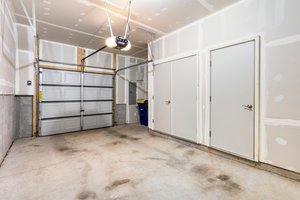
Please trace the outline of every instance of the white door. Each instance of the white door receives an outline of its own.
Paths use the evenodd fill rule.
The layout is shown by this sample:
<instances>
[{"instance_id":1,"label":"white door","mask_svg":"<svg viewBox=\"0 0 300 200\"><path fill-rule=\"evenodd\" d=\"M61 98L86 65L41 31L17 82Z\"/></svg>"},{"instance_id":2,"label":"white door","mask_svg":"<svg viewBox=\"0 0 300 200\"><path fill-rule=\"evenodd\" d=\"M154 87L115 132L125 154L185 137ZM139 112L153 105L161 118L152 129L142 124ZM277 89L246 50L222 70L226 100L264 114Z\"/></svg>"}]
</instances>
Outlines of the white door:
<instances>
[{"instance_id":1,"label":"white door","mask_svg":"<svg viewBox=\"0 0 300 200\"><path fill-rule=\"evenodd\" d=\"M154 129L157 131L163 132L164 133L171 134L171 63L163 63L165 64L156 65L154 69Z\"/></svg>"},{"instance_id":2,"label":"white door","mask_svg":"<svg viewBox=\"0 0 300 200\"><path fill-rule=\"evenodd\" d=\"M255 42L252 41L247 42L227 47L215 50L211 52L211 134L211 146L218 149L253 160L254 156L254 111L255 93L254 89L255 77Z\"/></svg>"},{"instance_id":3,"label":"white door","mask_svg":"<svg viewBox=\"0 0 300 200\"><path fill-rule=\"evenodd\" d=\"M197 55L189 57L174 61L172 64L172 131L175 136L195 142L197 142Z\"/></svg>"}]
</instances>

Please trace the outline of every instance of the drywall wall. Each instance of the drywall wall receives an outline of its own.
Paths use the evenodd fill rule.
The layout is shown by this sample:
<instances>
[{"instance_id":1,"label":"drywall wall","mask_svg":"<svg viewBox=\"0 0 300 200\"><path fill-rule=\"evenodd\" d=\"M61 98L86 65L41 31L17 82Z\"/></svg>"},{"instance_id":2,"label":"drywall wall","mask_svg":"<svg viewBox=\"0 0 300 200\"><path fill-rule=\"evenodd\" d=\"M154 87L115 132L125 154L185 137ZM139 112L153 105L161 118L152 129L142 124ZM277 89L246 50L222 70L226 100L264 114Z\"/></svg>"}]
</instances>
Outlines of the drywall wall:
<instances>
[{"instance_id":1,"label":"drywall wall","mask_svg":"<svg viewBox=\"0 0 300 200\"><path fill-rule=\"evenodd\" d=\"M1 1L0 6L0 23L0 35L1 33L0 42L1 47L0 50L0 114L0 161L1 163L6 154L9 148L16 137L17 123L16 107L15 90L16 63L17 36L17 30L15 24L14 12L10 1Z\"/></svg>"},{"instance_id":2,"label":"drywall wall","mask_svg":"<svg viewBox=\"0 0 300 200\"><path fill-rule=\"evenodd\" d=\"M200 85L199 92L201 98L197 101L200 105L198 121L200 125L199 135L201 144L209 146L209 51L215 47L228 43L257 36L261 36L261 55L260 84L261 94L260 98L261 106L260 120L261 124L259 136L260 143L259 161L274 165L283 168L295 171L300 173L300 161L296 152L300 151L300 134L299 130L300 122L300 113L298 108L300 103L300 93L299 89L300 81L299 77L300 73L298 52L300 51L300 27L299 25L300 13L298 9L300 6L300 1L296 0L243 0L218 12L167 35L155 41L152 48L156 63L164 62L184 57L193 53L197 53L199 57L199 69ZM150 65L148 74L151 80L153 67ZM152 86L149 83L149 96L153 94ZM150 106L154 106L155 102L150 102ZM150 119L150 127L154 127ZM148 114L151 120L152 113Z\"/></svg>"},{"instance_id":3,"label":"drywall wall","mask_svg":"<svg viewBox=\"0 0 300 200\"><path fill-rule=\"evenodd\" d=\"M6 1L2 1L1 8L1 31L0 46L1 44L0 53L0 94L15 94L15 81L16 61L17 38L17 32L16 27L14 23L15 22L14 13L11 3Z\"/></svg>"},{"instance_id":4,"label":"drywall wall","mask_svg":"<svg viewBox=\"0 0 300 200\"><path fill-rule=\"evenodd\" d=\"M29 26L24 25L20 24L17 24L18 38L18 44L17 55L18 57L17 62L16 83L16 94L19 95L34 95L34 61L35 41L34 34L31 27Z\"/></svg>"}]
</instances>

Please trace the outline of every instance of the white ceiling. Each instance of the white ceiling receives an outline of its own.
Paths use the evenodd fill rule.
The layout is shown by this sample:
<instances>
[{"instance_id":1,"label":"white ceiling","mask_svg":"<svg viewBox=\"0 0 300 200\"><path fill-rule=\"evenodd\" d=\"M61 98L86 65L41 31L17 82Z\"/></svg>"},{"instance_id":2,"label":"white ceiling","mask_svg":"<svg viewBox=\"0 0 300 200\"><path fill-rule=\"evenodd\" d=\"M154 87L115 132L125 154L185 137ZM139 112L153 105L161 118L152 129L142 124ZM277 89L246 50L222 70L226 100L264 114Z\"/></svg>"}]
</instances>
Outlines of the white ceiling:
<instances>
[{"instance_id":1,"label":"white ceiling","mask_svg":"<svg viewBox=\"0 0 300 200\"><path fill-rule=\"evenodd\" d=\"M105 45L105 40L110 34L103 0L36 0L36 9L37 31L39 38L88 48L97 49ZM147 53L147 44L151 39L151 34L156 38L161 36L217 11L239 0L132 0L132 19L130 25L130 39L134 47L126 54L141 57L146 57ZM108 0L113 29L115 35L124 35L125 24L127 19L127 14L128 0ZM15 10L17 22L23 24L28 24L26 17L19 0L12 0ZM23 0L30 17L32 17L32 0Z\"/></svg>"}]
</instances>

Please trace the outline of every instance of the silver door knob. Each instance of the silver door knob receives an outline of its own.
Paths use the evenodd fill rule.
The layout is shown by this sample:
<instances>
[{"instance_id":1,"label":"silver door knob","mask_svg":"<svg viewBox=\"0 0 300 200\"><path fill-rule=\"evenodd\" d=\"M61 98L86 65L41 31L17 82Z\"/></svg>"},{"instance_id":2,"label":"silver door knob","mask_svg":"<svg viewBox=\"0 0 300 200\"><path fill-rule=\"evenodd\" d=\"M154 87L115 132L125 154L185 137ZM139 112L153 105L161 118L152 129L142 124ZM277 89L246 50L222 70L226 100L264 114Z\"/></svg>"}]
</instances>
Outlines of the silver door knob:
<instances>
[{"instance_id":1,"label":"silver door knob","mask_svg":"<svg viewBox=\"0 0 300 200\"><path fill-rule=\"evenodd\" d=\"M242 105L242 106L245 110L252 111L253 111L253 105Z\"/></svg>"},{"instance_id":2,"label":"silver door knob","mask_svg":"<svg viewBox=\"0 0 300 200\"><path fill-rule=\"evenodd\" d=\"M172 102L169 100L164 102L167 104L170 104Z\"/></svg>"}]
</instances>

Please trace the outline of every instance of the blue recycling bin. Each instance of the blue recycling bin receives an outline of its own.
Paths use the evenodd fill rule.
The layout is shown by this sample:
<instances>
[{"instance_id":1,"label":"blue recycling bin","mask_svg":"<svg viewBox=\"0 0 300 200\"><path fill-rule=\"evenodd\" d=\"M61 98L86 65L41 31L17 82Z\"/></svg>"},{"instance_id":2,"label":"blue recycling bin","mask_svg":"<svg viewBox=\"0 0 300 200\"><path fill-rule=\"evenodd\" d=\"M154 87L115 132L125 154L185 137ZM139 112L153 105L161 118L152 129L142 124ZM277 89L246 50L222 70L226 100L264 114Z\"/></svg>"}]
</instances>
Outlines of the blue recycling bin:
<instances>
[{"instance_id":1,"label":"blue recycling bin","mask_svg":"<svg viewBox=\"0 0 300 200\"><path fill-rule=\"evenodd\" d=\"M148 101L146 100L139 100L138 103L139 112L140 120L140 124L146 126L148 126Z\"/></svg>"}]
</instances>

